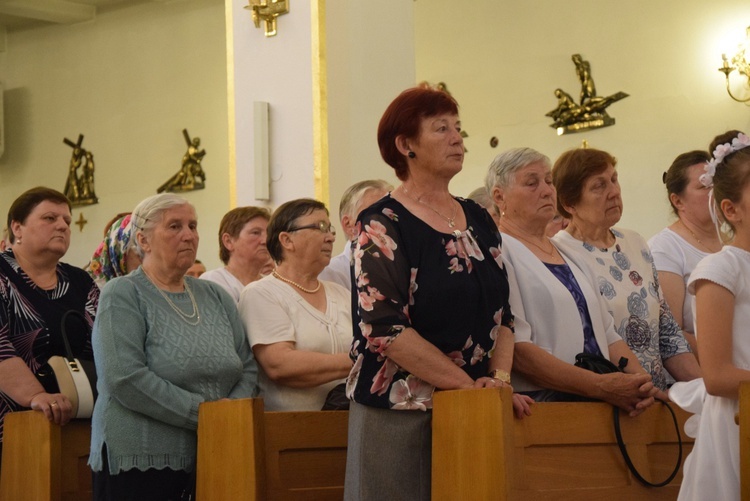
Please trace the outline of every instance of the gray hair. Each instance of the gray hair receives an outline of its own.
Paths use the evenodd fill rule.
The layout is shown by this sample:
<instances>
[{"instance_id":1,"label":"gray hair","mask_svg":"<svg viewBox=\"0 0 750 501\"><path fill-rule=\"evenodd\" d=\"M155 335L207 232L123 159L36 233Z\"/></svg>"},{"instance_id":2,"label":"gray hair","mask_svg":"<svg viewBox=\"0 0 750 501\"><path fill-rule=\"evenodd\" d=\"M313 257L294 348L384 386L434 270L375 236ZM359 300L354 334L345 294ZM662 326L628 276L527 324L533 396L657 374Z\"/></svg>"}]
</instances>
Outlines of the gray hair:
<instances>
[{"instance_id":1,"label":"gray hair","mask_svg":"<svg viewBox=\"0 0 750 501\"><path fill-rule=\"evenodd\" d=\"M144 251L137 237L139 233L148 235L161 220L165 211L177 206L188 205L192 206L189 201L178 195L170 193L163 193L146 198L135 207L132 213L131 220L134 230L131 240L138 256L143 259L145 255Z\"/></svg>"},{"instance_id":2,"label":"gray hair","mask_svg":"<svg viewBox=\"0 0 750 501\"><path fill-rule=\"evenodd\" d=\"M491 195L486 188L483 186L472 191L467 197L468 199L472 200L487 210L491 215L496 216L500 216L500 211L498 207L493 200Z\"/></svg>"},{"instance_id":3,"label":"gray hair","mask_svg":"<svg viewBox=\"0 0 750 501\"><path fill-rule=\"evenodd\" d=\"M490 165L485 180L485 187L488 193L492 193L494 187L499 187L506 188L514 181L514 177L517 172L524 167L531 164L541 162L551 168L551 161L547 156L531 148L514 148L497 155Z\"/></svg>"},{"instance_id":4,"label":"gray hair","mask_svg":"<svg viewBox=\"0 0 750 501\"><path fill-rule=\"evenodd\" d=\"M375 179L377 180L366 180L356 183L348 188L342 196L339 208L339 217L347 215L355 219L358 214L353 213L367 192L371 190L378 190L388 192L393 190L393 186L389 183L383 180Z\"/></svg>"}]
</instances>

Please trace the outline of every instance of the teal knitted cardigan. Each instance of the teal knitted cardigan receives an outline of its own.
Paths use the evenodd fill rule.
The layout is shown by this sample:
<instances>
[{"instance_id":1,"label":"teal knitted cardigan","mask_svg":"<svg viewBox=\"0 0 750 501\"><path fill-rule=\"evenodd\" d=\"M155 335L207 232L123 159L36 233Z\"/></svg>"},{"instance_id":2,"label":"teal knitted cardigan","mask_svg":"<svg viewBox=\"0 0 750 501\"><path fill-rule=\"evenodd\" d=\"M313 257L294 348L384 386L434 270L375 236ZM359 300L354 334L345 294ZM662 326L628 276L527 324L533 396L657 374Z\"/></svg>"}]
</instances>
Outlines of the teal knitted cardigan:
<instances>
[{"instance_id":1,"label":"teal knitted cardigan","mask_svg":"<svg viewBox=\"0 0 750 501\"><path fill-rule=\"evenodd\" d=\"M149 469L193 470L196 458L198 407L201 402L221 399L254 397L258 393L256 364L234 301L221 287L211 282L185 277L187 285L193 293L200 315L200 323L192 326L179 316L140 269L127 276L113 279L103 288L92 336L92 342L98 377L98 398L94 409L89 464L94 472L103 470L102 447L106 444L110 474L135 468L142 471ZM189 314L194 310L187 292L174 293L164 292L181 311Z\"/></svg>"}]
</instances>

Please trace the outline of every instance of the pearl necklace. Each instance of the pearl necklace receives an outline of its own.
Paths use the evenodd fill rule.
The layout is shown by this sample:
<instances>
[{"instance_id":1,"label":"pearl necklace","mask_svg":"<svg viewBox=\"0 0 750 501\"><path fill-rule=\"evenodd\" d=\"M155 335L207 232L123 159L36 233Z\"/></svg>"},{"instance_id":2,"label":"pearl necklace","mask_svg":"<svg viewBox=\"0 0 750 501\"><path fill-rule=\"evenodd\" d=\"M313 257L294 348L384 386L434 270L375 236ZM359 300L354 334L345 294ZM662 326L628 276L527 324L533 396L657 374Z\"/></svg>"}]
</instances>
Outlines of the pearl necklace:
<instances>
[{"instance_id":1,"label":"pearl necklace","mask_svg":"<svg viewBox=\"0 0 750 501\"><path fill-rule=\"evenodd\" d=\"M144 270L144 273L149 280L174 311L187 323L194 326L199 324L201 322L201 318L195 298L188 285L187 281L184 282L184 288L191 301L193 309L193 313L189 315L183 312L168 296Z\"/></svg>"},{"instance_id":2,"label":"pearl necklace","mask_svg":"<svg viewBox=\"0 0 750 501\"><path fill-rule=\"evenodd\" d=\"M452 215L450 218L444 215L432 207L421 200L421 198L415 198L410 195L405 185L400 185L407 197L416 202L423 205L434 212L439 216L447 221L449 227L454 229L455 225L455 220L457 213L457 205L454 204L454 207ZM452 199L453 203L456 201Z\"/></svg>"},{"instance_id":3,"label":"pearl necklace","mask_svg":"<svg viewBox=\"0 0 750 501\"><path fill-rule=\"evenodd\" d=\"M308 289L293 281L282 276L275 269L271 272L273 276L282 281L296 287L302 291L308 294L313 294L317 292L321 287L321 283L318 279L318 285L312 289Z\"/></svg>"}]
</instances>

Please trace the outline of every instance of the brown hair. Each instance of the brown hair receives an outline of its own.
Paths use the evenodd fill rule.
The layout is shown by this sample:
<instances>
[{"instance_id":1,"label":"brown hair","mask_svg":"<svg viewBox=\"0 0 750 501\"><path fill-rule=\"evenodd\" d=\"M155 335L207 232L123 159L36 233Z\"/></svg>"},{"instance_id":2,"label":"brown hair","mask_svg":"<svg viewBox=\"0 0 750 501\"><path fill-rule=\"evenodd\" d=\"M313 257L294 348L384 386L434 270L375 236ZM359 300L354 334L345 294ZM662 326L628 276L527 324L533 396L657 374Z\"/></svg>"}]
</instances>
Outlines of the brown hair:
<instances>
[{"instance_id":1,"label":"brown hair","mask_svg":"<svg viewBox=\"0 0 750 501\"><path fill-rule=\"evenodd\" d=\"M721 208L721 202L726 199L735 204L740 202L744 188L750 179L750 146L746 148L730 153L717 165L713 179L713 194L716 213L729 227L731 231L729 236L733 236L735 228L726 218ZM711 144L714 150L718 145L729 143L742 132L738 131L730 131L716 137Z\"/></svg>"},{"instance_id":2,"label":"brown hair","mask_svg":"<svg viewBox=\"0 0 750 501\"><path fill-rule=\"evenodd\" d=\"M269 222L267 230L267 249L274 262L279 263L283 261L282 247L279 239L280 233L287 231L293 228L296 220L301 217L311 213L316 210L323 210L328 214L327 208L322 202L308 198L303 198L287 202L278 207L273 213Z\"/></svg>"},{"instance_id":3,"label":"brown hair","mask_svg":"<svg viewBox=\"0 0 750 501\"><path fill-rule=\"evenodd\" d=\"M663 181L666 186L668 194L668 198L673 212L675 216L679 216L677 209L672 202L669 196L674 193L679 196L683 194L688 182L688 169L694 165L707 163L710 159L710 155L706 151L700 150L694 150L689 152L683 153L677 156L669 168L663 175Z\"/></svg>"},{"instance_id":4,"label":"brown hair","mask_svg":"<svg viewBox=\"0 0 750 501\"><path fill-rule=\"evenodd\" d=\"M587 179L606 170L609 165L616 166L617 160L607 152L591 148L579 148L564 152L557 160L552 168L553 183L557 191L557 208L559 213L569 219L573 217L563 206L575 206L580 201L584 184Z\"/></svg>"},{"instance_id":5,"label":"brown hair","mask_svg":"<svg viewBox=\"0 0 750 501\"><path fill-rule=\"evenodd\" d=\"M225 265L229 263L230 254L229 250L225 247L222 238L224 234L229 234L231 237L236 239L246 224L254 218L261 217L267 221L270 220L271 215L269 210L263 207L247 206L233 209L226 213L221 220L218 232L219 246L219 255L221 260Z\"/></svg>"},{"instance_id":6,"label":"brown hair","mask_svg":"<svg viewBox=\"0 0 750 501\"><path fill-rule=\"evenodd\" d=\"M407 139L418 139L422 119L443 114L458 114L458 106L455 100L445 91L433 89L426 84L421 85L404 91L390 103L380 120L377 133L378 143L382 157L387 164L393 167L398 178L402 181L408 179L408 167L405 157L398 149L396 145L396 138L402 136Z\"/></svg>"},{"instance_id":7,"label":"brown hair","mask_svg":"<svg viewBox=\"0 0 750 501\"><path fill-rule=\"evenodd\" d=\"M14 220L24 224L29 215L37 205L45 201L49 201L58 204L63 204L67 205L68 209L72 210L71 204L69 200L65 195L58 191L50 188L40 186L28 190L20 195L12 204L9 210L7 218L7 226L9 230L9 240L12 245L16 238L10 229Z\"/></svg>"}]
</instances>

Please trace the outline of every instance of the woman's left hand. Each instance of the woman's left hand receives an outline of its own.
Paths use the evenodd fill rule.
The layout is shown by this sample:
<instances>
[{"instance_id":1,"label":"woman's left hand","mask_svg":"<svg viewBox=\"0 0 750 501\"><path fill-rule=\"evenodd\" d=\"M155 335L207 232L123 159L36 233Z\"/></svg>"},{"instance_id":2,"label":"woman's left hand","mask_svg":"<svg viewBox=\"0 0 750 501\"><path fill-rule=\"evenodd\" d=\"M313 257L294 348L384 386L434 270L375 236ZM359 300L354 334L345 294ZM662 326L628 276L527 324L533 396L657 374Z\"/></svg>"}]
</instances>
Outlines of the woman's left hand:
<instances>
[{"instance_id":1,"label":"woman's left hand","mask_svg":"<svg viewBox=\"0 0 750 501\"><path fill-rule=\"evenodd\" d=\"M30 404L31 409L43 412L49 421L59 425L64 425L68 423L72 417L73 412L71 403L65 395L58 393L52 394L43 392L37 394L32 397Z\"/></svg>"}]
</instances>

